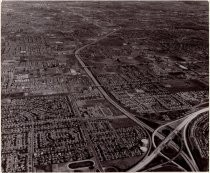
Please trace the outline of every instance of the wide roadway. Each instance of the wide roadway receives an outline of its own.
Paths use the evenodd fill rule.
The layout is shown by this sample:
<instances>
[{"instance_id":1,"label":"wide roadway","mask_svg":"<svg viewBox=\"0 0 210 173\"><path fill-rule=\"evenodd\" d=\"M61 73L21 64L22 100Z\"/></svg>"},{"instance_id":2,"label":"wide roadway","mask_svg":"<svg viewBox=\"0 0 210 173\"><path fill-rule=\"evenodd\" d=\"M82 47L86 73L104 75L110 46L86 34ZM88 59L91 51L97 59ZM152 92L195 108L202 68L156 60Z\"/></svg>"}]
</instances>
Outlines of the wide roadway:
<instances>
[{"instance_id":1,"label":"wide roadway","mask_svg":"<svg viewBox=\"0 0 210 173\"><path fill-rule=\"evenodd\" d=\"M106 99L119 110L123 113L129 118L131 119L142 127L143 127L151 132L154 132L154 129L149 126L141 121L135 117L135 115L131 113L126 110L113 100L112 99L100 85L100 84L93 75L91 71L90 71L82 60L79 53L80 53L80 51L91 45L92 45L105 38L117 31L120 29L113 29L115 30L111 32L95 41L84 46L75 51L75 56L81 65L92 80L97 87L98 85L98 88L99 90ZM192 171L198 171L194 166L194 165L189 158L187 154L182 151L181 150L181 155L186 161L190 167ZM177 151L179 151L179 146L172 141L170 144L170 146L174 148ZM157 137L161 139L162 140L166 139L165 138L162 134L158 133L157 132ZM138 170L139 164L138 164L131 169L128 171ZM153 159L148 159L153 157L145 157L148 158L145 163L143 161L145 167L147 162L148 165L148 161L150 161ZM140 164L142 162L141 160ZM140 168L142 167L141 165ZM157 153L157 150L156 151Z\"/></svg>"}]
</instances>

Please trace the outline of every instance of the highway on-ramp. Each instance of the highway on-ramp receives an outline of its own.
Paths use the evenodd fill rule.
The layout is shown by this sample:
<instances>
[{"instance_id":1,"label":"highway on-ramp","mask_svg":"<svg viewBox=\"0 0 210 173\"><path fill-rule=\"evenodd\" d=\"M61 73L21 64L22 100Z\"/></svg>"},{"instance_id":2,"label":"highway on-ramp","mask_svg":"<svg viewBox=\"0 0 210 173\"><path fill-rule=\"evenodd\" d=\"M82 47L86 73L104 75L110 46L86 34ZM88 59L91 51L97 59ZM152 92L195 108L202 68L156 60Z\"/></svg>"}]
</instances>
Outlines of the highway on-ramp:
<instances>
[{"instance_id":1,"label":"highway on-ramp","mask_svg":"<svg viewBox=\"0 0 210 173\"><path fill-rule=\"evenodd\" d=\"M91 45L92 45L103 39L117 31L119 30L117 29L113 29L115 30L111 32L95 41L84 46L80 48L75 51L75 56L81 65L92 80L104 97L106 99L119 110L123 113L129 118L131 119L142 127L143 127L151 132L154 132L154 129L149 126L143 122L138 119L135 115L129 112L112 99L101 86L100 84L93 75L91 71L90 71L82 60L79 53L80 53L80 51ZM180 155L184 158L190 167L192 171L197 171L193 164L191 163L189 158L187 154L185 152L181 151ZM178 146L172 141L170 144L174 149L178 151L179 150L179 146ZM162 140L164 140L165 137L162 134L158 133L157 133L157 137L161 139Z\"/></svg>"},{"instance_id":2,"label":"highway on-ramp","mask_svg":"<svg viewBox=\"0 0 210 173\"><path fill-rule=\"evenodd\" d=\"M167 136L153 152L147 157L138 164L129 170L131 172L136 172L142 169L143 168L155 158L168 143L178 134L178 132L184 128L184 126L190 122L200 114L205 112L209 111L209 108L204 108L202 109L197 111L187 116L186 119L183 120L181 124L180 124Z\"/></svg>"},{"instance_id":3,"label":"highway on-ramp","mask_svg":"<svg viewBox=\"0 0 210 173\"><path fill-rule=\"evenodd\" d=\"M186 134L187 136L187 129L190 122L190 120L185 126L183 130L183 138L185 145L186 148L190 156L193 163L197 165L195 160L188 145L187 138Z\"/></svg>"},{"instance_id":4,"label":"highway on-ramp","mask_svg":"<svg viewBox=\"0 0 210 173\"><path fill-rule=\"evenodd\" d=\"M159 130L165 128L165 127L173 125L179 123L185 119L187 118L185 117L183 117L183 118L172 121L169 122L157 128L153 133L151 139L152 137L152 142L154 147L156 148L157 147L155 143L155 140L154 139ZM186 131L187 127L190 122L186 124L183 131L184 142L187 150L190 156L192 164L193 164L197 171L199 171L199 169L196 163L188 146L188 144L186 138ZM204 101L206 102L203 102L191 108L191 113L194 112L195 112L199 109L197 108L201 109L203 107L207 107L209 105L208 101ZM171 162L178 166L179 168L180 166L172 160L171 161ZM161 153L160 153L163 157L167 158L168 157Z\"/></svg>"}]
</instances>

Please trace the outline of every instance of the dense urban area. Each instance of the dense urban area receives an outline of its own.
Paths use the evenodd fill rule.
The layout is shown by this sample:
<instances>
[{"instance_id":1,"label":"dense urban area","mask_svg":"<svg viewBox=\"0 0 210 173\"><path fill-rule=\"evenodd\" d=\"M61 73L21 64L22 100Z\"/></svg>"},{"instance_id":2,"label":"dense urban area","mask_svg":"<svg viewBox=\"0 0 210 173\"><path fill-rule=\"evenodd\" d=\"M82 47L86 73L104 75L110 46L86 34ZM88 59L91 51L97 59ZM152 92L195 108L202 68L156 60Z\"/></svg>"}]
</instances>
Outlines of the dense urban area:
<instances>
[{"instance_id":1,"label":"dense urban area","mask_svg":"<svg viewBox=\"0 0 210 173\"><path fill-rule=\"evenodd\" d=\"M209 89L209 57L208 2L185 1L170 2L106 1L49 2L45 1L23 2L2 2L1 13L1 109L1 172L88 172L185 171L209 171L209 109L208 105Z\"/></svg>"}]
</instances>

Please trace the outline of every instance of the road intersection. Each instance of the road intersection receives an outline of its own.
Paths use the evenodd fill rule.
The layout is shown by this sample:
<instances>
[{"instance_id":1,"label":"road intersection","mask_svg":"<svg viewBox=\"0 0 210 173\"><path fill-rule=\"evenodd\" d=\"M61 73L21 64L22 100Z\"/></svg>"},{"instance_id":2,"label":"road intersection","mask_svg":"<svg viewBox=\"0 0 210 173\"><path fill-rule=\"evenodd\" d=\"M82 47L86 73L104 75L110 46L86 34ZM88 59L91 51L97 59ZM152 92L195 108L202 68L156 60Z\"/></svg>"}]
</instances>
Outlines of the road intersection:
<instances>
[{"instance_id":1,"label":"road intersection","mask_svg":"<svg viewBox=\"0 0 210 173\"><path fill-rule=\"evenodd\" d=\"M202 113L209 111L209 108L204 108L202 109L197 111L189 115L183 120L181 124L180 124L166 137L152 153L146 158L138 164L129 170L131 172L135 172L141 170L143 168L155 158L161 151L175 136L190 122L195 118Z\"/></svg>"},{"instance_id":2,"label":"road intersection","mask_svg":"<svg viewBox=\"0 0 210 173\"><path fill-rule=\"evenodd\" d=\"M149 126L143 122L138 119L135 115L129 112L122 107L109 96L104 89L93 75L92 73L87 67L80 56L80 51L91 45L92 45L105 38L117 31L120 29L114 29L113 31L95 41L84 46L75 51L75 56L85 71L89 76L97 87L106 100L107 100L119 110L123 113L130 119L131 119L142 127L143 127L151 132L154 132L154 129ZM171 141L169 145L175 149L177 151L179 151L179 146L171 140L174 135L180 131L173 131L173 132L170 136L165 139L165 138L161 133L157 132L156 136L162 140L163 140L164 143L161 143L161 146L160 146L153 151L151 157L146 157L146 159L142 161L138 164L129 170L130 171L137 171L141 169L145 166L155 157L159 154L162 149L165 145L165 143ZM190 167L193 171L198 171L198 169L191 161L191 160L185 152L181 151L180 154L186 161Z\"/></svg>"}]
</instances>

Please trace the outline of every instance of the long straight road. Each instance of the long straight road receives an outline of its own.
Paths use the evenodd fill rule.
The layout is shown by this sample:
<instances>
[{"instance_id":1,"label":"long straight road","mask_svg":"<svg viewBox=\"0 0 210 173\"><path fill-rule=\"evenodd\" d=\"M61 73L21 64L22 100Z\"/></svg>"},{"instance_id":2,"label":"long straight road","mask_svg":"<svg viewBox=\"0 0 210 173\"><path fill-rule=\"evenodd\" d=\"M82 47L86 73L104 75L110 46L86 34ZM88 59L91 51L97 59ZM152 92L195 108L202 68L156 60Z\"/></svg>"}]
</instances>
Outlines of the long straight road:
<instances>
[{"instance_id":1,"label":"long straight road","mask_svg":"<svg viewBox=\"0 0 210 173\"><path fill-rule=\"evenodd\" d=\"M92 45L105 38L117 31L118 31L116 28L115 30L111 32L97 40L82 47L75 51L75 56L83 68L92 80L97 87L98 85L98 88L99 90L106 99L119 110L123 113L129 118L133 120L135 122L142 127L143 127L151 132L154 132L154 129L149 126L135 117L135 115L129 112L122 107L111 98L101 86L100 84L93 75L91 71L90 71L82 60L79 53L80 53L80 51L91 45ZM180 152L181 156L185 159L189 166L190 166L191 170L196 171L196 167L195 169L194 166L190 161L189 156L188 158L187 154L182 151ZM171 142L171 145L174 149L178 151L179 149L179 147L173 142ZM162 141L165 137L162 134L158 133L157 132L157 137L161 139Z\"/></svg>"}]
</instances>

